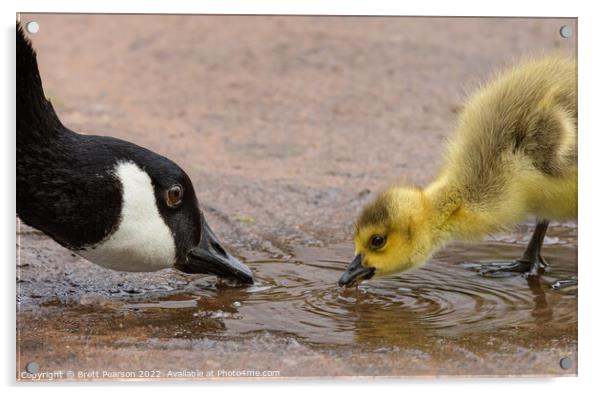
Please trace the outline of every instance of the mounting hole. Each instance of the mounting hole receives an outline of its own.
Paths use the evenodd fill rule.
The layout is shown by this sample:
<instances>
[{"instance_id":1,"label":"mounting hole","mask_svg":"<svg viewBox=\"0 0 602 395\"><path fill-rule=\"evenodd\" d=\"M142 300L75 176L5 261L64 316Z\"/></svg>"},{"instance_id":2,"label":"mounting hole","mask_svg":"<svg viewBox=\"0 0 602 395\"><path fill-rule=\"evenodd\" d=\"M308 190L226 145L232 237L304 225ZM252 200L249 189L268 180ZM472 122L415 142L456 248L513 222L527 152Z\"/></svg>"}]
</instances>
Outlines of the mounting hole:
<instances>
[{"instance_id":1,"label":"mounting hole","mask_svg":"<svg viewBox=\"0 0 602 395\"><path fill-rule=\"evenodd\" d=\"M29 33L34 34L38 32L40 27L38 23L34 21L33 21L26 23L26 29Z\"/></svg>"},{"instance_id":2,"label":"mounting hole","mask_svg":"<svg viewBox=\"0 0 602 395\"><path fill-rule=\"evenodd\" d=\"M35 362L32 361L27 363L25 368L28 373L33 374L37 373L39 369L39 365Z\"/></svg>"},{"instance_id":3,"label":"mounting hole","mask_svg":"<svg viewBox=\"0 0 602 395\"><path fill-rule=\"evenodd\" d=\"M572 37L573 33L573 31L572 27L567 25L563 25L560 29L559 34L560 32L560 36L564 38L568 38Z\"/></svg>"},{"instance_id":4,"label":"mounting hole","mask_svg":"<svg viewBox=\"0 0 602 395\"><path fill-rule=\"evenodd\" d=\"M562 357L559 363L561 368L567 370L571 368L573 364L573 362L571 358L567 357Z\"/></svg>"}]
</instances>

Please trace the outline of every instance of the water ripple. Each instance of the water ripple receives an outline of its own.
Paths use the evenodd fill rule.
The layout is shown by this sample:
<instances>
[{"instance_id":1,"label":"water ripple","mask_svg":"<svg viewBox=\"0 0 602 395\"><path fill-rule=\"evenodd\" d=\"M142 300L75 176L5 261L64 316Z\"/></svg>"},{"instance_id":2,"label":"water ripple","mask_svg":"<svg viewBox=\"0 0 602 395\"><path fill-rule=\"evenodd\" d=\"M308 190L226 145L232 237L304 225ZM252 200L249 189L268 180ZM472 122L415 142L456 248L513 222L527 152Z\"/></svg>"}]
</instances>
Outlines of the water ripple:
<instances>
[{"instance_id":1,"label":"water ripple","mask_svg":"<svg viewBox=\"0 0 602 395\"><path fill-rule=\"evenodd\" d=\"M182 309L191 309L191 298L195 310L202 311L194 317L212 317L220 320L220 324L209 326L220 330L220 336L233 336L262 331L287 333L317 343L378 343L386 346L402 344L421 336L452 336L509 330L535 330L574 327L577 321L576 289L555 290L550 286L556 281L576 276L576 247L561 243L544 246L550 269L541 279L528 280L518 275L501 278L486 278L475 273L485 260L512 260L520 255L524 246L514 243L509 244L490 242L471 246L456 245L448 248L420 269L393 277L366 281L353 288L340 288L335 284L351 258L352 246L347 244L323 248L297 248L294 260L274 259L255 253L248 255L246 261L256 274L257 283L250 287L235 287L205 278L194 284L188 297L178 295ZM172 310L178 304L167 298L163 306L153 303L139 304L136 309L164 308Z\"/></svg>"}]
</instances>

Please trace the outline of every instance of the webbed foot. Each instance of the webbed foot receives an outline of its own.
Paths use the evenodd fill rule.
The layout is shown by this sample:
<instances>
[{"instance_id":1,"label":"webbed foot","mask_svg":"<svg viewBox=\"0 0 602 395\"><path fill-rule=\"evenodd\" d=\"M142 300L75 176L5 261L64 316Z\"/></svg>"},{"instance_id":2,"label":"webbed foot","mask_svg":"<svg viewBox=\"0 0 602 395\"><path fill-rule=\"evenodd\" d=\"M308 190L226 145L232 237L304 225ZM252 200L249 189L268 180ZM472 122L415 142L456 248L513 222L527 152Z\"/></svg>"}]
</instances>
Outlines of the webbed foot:
<instances>
[{"instance_id":1,"label":"webbed foot","mask_svg":"<svg viewBox=\"0 0 602 395\"><path fill-rule=\"evenodd\" d=\"M551 287L556 290L578 285L578 282L576 278L572 278L572 279L563 280L559 280L552 284Z\"/></svg>"},{"instance_id":2,"label":"webbed foot","mask_svg":"<svg viewBox=\"0 0 602 395\"><path fill-rule=\"evenodd\" d=\"M493 277L501 277L506 276L510 273L521 273L526 277L533 277L543 273L548 265L541 255L541 249L549 222L546 220L539 220L537 223L526 249L521 258L511 263L495 263L481 266L479 273L484 276Z\"/></svg>"},{"instance_id":3,"label":"webbed foot","mask_svg":"<svg viewBox=\"0 0 602 395\"><path fill-rule=\"evenodd\" d=\"M486 264L482 265L479 271L479 274L486 277L504 277L512 274L513 273L520 273L526 277L537 276L544 272L548 265L543 258L543 257L539 256L533 260L522 258L513 262L505 262Z\"/></svg>"}]
</instances>

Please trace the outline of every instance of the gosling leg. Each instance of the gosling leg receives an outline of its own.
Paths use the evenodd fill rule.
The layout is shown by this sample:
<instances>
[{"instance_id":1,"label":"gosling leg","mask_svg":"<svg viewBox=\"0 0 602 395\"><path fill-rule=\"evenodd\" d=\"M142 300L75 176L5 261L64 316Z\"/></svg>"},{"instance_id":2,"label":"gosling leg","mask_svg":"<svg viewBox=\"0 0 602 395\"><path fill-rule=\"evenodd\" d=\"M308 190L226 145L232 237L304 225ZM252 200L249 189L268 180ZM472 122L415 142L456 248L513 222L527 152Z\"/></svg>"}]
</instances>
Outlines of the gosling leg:
<instances>
[{"instance_id":1,"label":"gosling leg","mask_svg":"<svg viewBox=\"0 0 602 395\"><path fill-rule=\"evenodd\" d=\"M480 274L488 276L494 276L498 273L509 272L515 272L522 273L526 276L536 276L543 272L548 265L541 255L541 250L542 246L549 222L548 220L538 220L536 227L526 249L521 258L509 264L495 264L485 265L480 269Z\"/></svg>"}]
</instances>

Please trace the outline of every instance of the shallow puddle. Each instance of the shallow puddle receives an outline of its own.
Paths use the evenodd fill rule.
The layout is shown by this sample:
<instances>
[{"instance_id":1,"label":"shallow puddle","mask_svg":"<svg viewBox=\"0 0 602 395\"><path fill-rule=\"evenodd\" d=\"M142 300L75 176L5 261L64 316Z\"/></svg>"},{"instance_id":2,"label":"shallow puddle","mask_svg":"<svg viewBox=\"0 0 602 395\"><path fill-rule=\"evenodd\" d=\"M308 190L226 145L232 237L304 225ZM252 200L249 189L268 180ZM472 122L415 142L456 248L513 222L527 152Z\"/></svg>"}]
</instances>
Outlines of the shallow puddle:
<instances>
[{"instance_id":1,"label":"shallow puddle","mask_svg":"<svg viewBox=\"0 0 602 395\"><path fill-rule=\"evenodd\" d=\"M256 285L243 287L207 277L193 279L181 289L160 292L122 293L109 297L81 297L77 303L54 300L41 301L39 311L21 315L21 333L28 337L29 327L50 333L54 331L88 339L95 336L102 345L104 335L106 344L140 345L152 338L167 342L177 339L195 340L243 341L268 333L283 339L294 339L309 346L338 353L342 350L419 350L430 358L438 356L441 339L453 339L454 344L475 352L483 351L497 341L502 341L493 350L494 354L510 346L549 348L561 344L561 350L576 344L577 308L577 287L554 290L550 285L557 281L576 277L576 227L557 227L551 229L543 249L550 268L540 279L528 281L520 275L497 278L482 277L477 271L479 263L512 260L520 255L528 238L507 238L470 245L455 244L445 249L420 269L393 277L366 281L356 287L340 288L335 284L352 255L352 246L345 243L324 248L300 247L294 250L294 259L274 259L262 253L247 253L243 258L256 274ZM274 341L274 353L282 345ZM142 348L157 348L155 342ZM261 348L269 351L271 342Z\"/></svg>"},{"instance_id":2,"label":"shallow puddle","mask_svg":"<svg viewBox=\"0 0 602 395\"><path fill-rule=\"evenodd\" d=\"M478 262L509 261L519 256L524 247L520 241L511 244L496 241L474 245L458 245L449 247L420 269L393 277L362 282L358 287L340 288L336 286L337 279L346 266L353 246L344 244L326 248L297 248L294 253L294 260L270 259L259 254L247 254L246 261L256 274L257 283L249 287L238 287L209 278L202 278L193 283L192 292L177 293L150 300L146 297L116 303L115 310L150 321L156 316L179 316L174 322L181 322L183 318L191 320L181 334L192 337L212 335L230 338L258 331L273 331L294 336L315 343L347 344L352 343L377 344L381 346L401 345L426 335L450 336L487 331L521 328L527 330L545 326L551 328L577 324L576 287L559 290L551 289L551 284L558 280L576 277L576 251L574 247L560 242L558 237L549 237L544 248L550 267L542 279L529 281L518 275L499 278L487 278L477 274ZM200 324L196 330L193 324L210 318L223 322L215 332ZM562 228L554 233L565 233L570 239L570 231Z\"/></svg>"}]
</instances>

